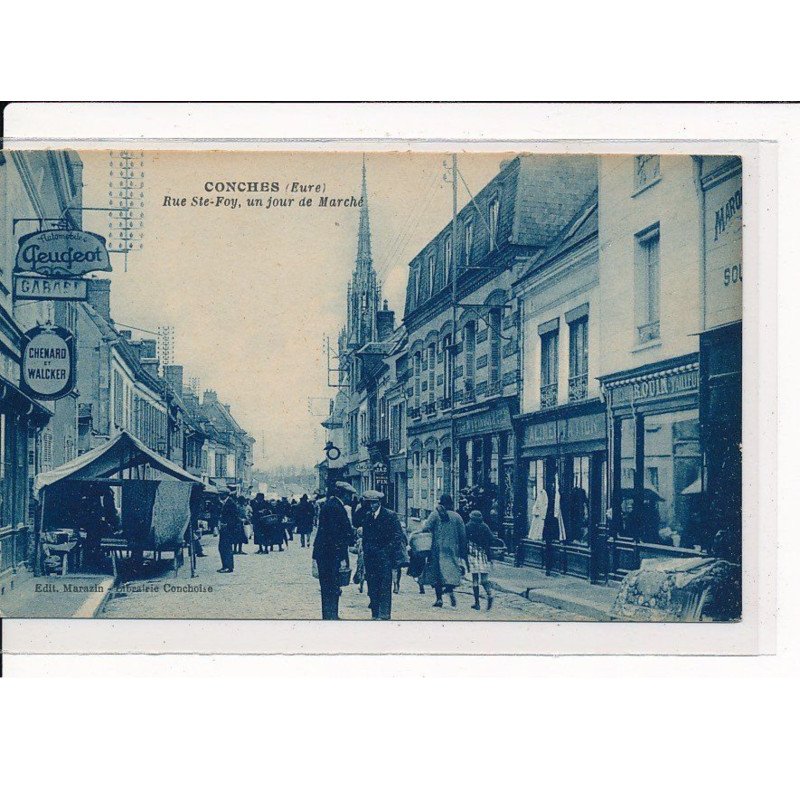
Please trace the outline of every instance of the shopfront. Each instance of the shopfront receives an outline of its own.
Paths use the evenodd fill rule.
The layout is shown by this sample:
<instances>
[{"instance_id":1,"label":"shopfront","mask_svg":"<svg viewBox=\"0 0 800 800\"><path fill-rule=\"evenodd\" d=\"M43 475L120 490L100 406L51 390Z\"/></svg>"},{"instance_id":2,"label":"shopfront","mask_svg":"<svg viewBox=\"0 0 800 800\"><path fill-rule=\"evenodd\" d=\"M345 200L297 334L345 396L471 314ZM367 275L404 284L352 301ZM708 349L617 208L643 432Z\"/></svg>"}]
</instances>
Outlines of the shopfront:
<instances>
[{"instance_id":1,"label":"shopfront","mask_svg":"<svg viewBox=\"0 0 800 800\"><path fill-rule=\"evenodd\" d=\"M589 578L591 565L590 538L597 525L603 522L607 503L606 436L605 407L599 399L574 406L568 405L519 417L521 436L519 467L521 473L519 483L523 488L521 502L525 510L526 536L521 543L521 558L524 563ZM556 519L556 524L549 523L548 531L553 531L552 553L546 554L544 519Z\"/></svg>"},{"instance_id":2,"label":"shopfront","mask_svg":"<svg viewBox=\"0 0 800 800\"><path fill-rule=\"evenodd\" d=\"M637 568L639 558L670 557L692 554L706 549L707 543L701 523L704 492L699 417L699 355L695 353L601 378L606 397L610 434L611 536L621 544L628 542L637 546L614 548L613 571Z\"/></svg>"},{"instance_id":3,"label":"shopfront","mask_svg":"<svg viewBox=\"0 0 800 800\"><path fill-rule=\"evenodd\" d=\"M514 472L515 440L511 415L515 410L516 398L499 400L489 407L457 417L453 423L458 455L458 486L460 495L474 498L473 504L482 511L485 520L495 532L504 539L509 550L513 551L515 538L514 529Z\"/></svg>"},{"instance_id":4,"label":"shopfront","mask_svg":"<svg viewBox=\"0 0 800 800\"><path fill-rule=\"evenodd\" d=\"M742 224L743 207L741 158L716 156L702 158L702 177L704 216L704 288L703 309L704 329L700 336L700 420L701 442L705 460L705 501L703 509L703 524L709 544L717 534L724 540L725 557L737 561L741 556L742 500L742 285L743 277Z\"/></svg>"}]
</instances>

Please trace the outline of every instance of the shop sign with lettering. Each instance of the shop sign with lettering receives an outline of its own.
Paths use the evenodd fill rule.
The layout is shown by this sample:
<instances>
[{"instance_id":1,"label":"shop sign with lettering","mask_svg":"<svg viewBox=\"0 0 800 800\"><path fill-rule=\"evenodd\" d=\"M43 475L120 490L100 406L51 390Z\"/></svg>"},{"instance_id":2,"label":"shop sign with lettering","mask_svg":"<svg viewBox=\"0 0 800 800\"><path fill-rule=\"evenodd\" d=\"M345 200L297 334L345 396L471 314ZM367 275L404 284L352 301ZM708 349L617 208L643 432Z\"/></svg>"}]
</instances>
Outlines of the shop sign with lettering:
<instances>
[{"instance_id":1,"label":"shop sign with lettering","mask_svg":"<svg viewBox=\"0 0 800 800\"><path fill-rule=\"evenodd\" d=\"M501 405L466 417L455 419L455 436L464 437L511 430L512 426L510 413L507 405Z\"/></svg>"},{"instance_id":2,"label":"shop sign with lettering","mask_svg":"<svg viewBox=\"0 0 800 800\"><path fill-rule=\"evenodd\" d=\"M16 271L25 272L33 272L46 276L61 275L78 277L90 272L99 271L112 271L106 246L106 240L101 236L90 232L78 230L52 230L32 233L20 238L16 259Z\"/></svg>"},{"instance_id":3,"label":"shop sign with lettering","mask_svg":"<svg viewBox=\"0 0 800 800\"><path fill-rule=\"evenodd\" d=\"M530 424L525 429L523 443L523 447L530 448L550 446L558 444L569 444L604 439L606 435L606 428L605 415L600 413Z\"/></svg>"},{"instance_id":4,"label":"shop sign with lettering","mask_svg":"<svg viewBox=\"0 0 800 800\"><path fill-rule=\"evenodd\" d=\"M55 400L68 394L75 385L75 342L73 334L65 328L54 326L38 326L24 333L21 364L21 389L29 396L39 400Z\"/></svg>"},{"instance_id":5,"label":"shop sign with lettering","mask_svg":"<svg viewBox=\"0 0 800 800\"><path fill-rule=\"evenodd\" d=\"M694 364L690 369L674 373L666 373L644 376L633 382L612 388L612 407L616 408L657 399L667 398L689 394L698 390L699 380L698 364Z\"/></svg>"},{"instance_id":6,"label":"shop sign with lettering","mask_svg":"<svg viewBox=\"0 0 800 800\"><path fill-rule=\"evenodd\" d=\"M75 301L86 300L88 287L87 280L82 278L60 277L48 277L37 275L19 275L15 275L14 288L16 299L41 300L66 300Z\"/></svg>"},{"instance_id":7,"label":"shop sign with lettering","mask_svg":"<svg viewBox=\"0 0 800 800\"><path fill-rule=\"evenodd\" d=\"M743 273L742 216L743 212L741 163L737 158L725 178L705 191L705 298L705 330L742 319L742 287Z\"/></svg>"}]
</instances>

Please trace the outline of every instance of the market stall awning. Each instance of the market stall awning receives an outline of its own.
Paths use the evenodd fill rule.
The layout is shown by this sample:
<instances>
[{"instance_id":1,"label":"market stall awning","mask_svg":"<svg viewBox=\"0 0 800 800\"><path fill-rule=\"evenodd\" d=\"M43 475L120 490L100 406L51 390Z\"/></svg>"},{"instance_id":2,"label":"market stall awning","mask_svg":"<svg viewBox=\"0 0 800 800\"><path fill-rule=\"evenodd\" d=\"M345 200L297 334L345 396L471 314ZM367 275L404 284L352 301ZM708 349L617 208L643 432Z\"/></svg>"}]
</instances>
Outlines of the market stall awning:
<instances>
[{"instance_id":1,"label":"market stall awning","mask_svg":"<svg viewBox=\"0 0 800 800\"><path fill-rule=\"evenodd\" d=\"M75 480L86 480L107 478L118 475L124 470L146 464L157 472L174 479L202 484L201 480L149 448L127 431L123 431L109 441L51 471L38 475L34 482L34 490L37 495L45 488L66 479Z\"/></svg>"}]
</instances>

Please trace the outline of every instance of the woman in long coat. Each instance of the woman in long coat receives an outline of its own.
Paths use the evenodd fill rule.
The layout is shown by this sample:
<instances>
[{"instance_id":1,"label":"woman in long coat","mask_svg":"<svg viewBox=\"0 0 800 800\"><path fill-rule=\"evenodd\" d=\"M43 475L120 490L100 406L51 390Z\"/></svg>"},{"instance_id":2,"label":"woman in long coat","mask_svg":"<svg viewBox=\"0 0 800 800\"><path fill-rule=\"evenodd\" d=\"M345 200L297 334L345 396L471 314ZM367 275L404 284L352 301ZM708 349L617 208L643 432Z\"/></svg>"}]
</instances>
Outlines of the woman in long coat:
<instances>
[{"instance_id":1,"label":"woman in long coat","mask_svg":"<svg viewBox=\"0 0 800 800\"><path fill-rule=\"evenodd\" d=\"M422 584L433 586L436 593L436 600L433 607L442 607L443 592L448 593L452 607L457 606L453 588L460 585L463 573L462 565L467 559L467 541L464 523L460 515L453 511L454 504L451 495L443 495L437 507L426 520L421 530L432 533L431 550L422 577Z\"/></svg>"}]
</instances>

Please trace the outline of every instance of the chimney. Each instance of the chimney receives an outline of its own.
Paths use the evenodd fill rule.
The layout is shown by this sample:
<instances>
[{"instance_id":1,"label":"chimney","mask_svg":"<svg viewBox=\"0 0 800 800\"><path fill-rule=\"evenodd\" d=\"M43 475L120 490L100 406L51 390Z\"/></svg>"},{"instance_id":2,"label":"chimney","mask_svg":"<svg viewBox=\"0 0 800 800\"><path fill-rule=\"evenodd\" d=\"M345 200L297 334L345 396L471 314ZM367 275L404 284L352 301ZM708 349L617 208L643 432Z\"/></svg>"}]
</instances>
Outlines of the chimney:
<instances>
[{"instance_id":1,"label":"chimney","mask_svg":"<svg viewBox=\"0 0 800 800\"><path fill-rule=\"evenodd\" d=\"M123 338L130 342L132 338L132 331L127 329L123 329L118 331L119 335Z\"/></svg>"},{"instance_id":2,"label":"chimney","mask_svg":"<svg viewBox=\"0 0 800 800\"><path fill-rule=\"evenodd\" d=\"M384 299L383 308L376 313L377 335L378 341L384 341L389 338L394 330L394 321L395 317L394 312L388 309L388 302Z\"/></svg>"},{"instance_id":3,"label":"chimney","mask_svg":"<svg viewBox=\"0 0 800 800\"><path fill-rule=\"evenodd\" d=\"M203 394L203 405L218 402L217 393L213 390L205 390Z\"/></svg>"},{"instance_id":4,"label":"chimney","mask_svg":"<svg viewBox=\"0 0 800 800\"><path fill-rule=\"evenodd\" d=\"M87 291L87 301L95 310L99 314L110 323L111 322L110 303L110 295L111 281L108 279L95 279L87 279L88 290Z\"/></svg>"},{"instance_id":5,"label":"chimney","mask_svg":"<svg viewBox=\"0 0 800 800\"><path fill-rule=\"evenodd\" d=\"M159 364L158 359L146 358L140 358L140 362L142 366L148 374L155 378L159 378L158 370Z\"/></svg>"},{"instance_id":6,"label":"chimney","mask_svg":"<svg viewBox=\"0 0 800 800\"><path fill-rule=\"evenodd\" d=\"M177 395L182 397L184 392L183 379L184 381L183 370L183 366L179 365L164 365L164 378L167 383Z\"/></svg>"},{"instance_id":7,"label":"chimney","mask_svg":"<svg viewBox=\"0 0 800 800\"><path fill-rule=\"evenodd\" d=\"M140 342L140 357L143 359L157 359L157 340L153 339L142 339Z\"/></svg>"}]
</instances>

